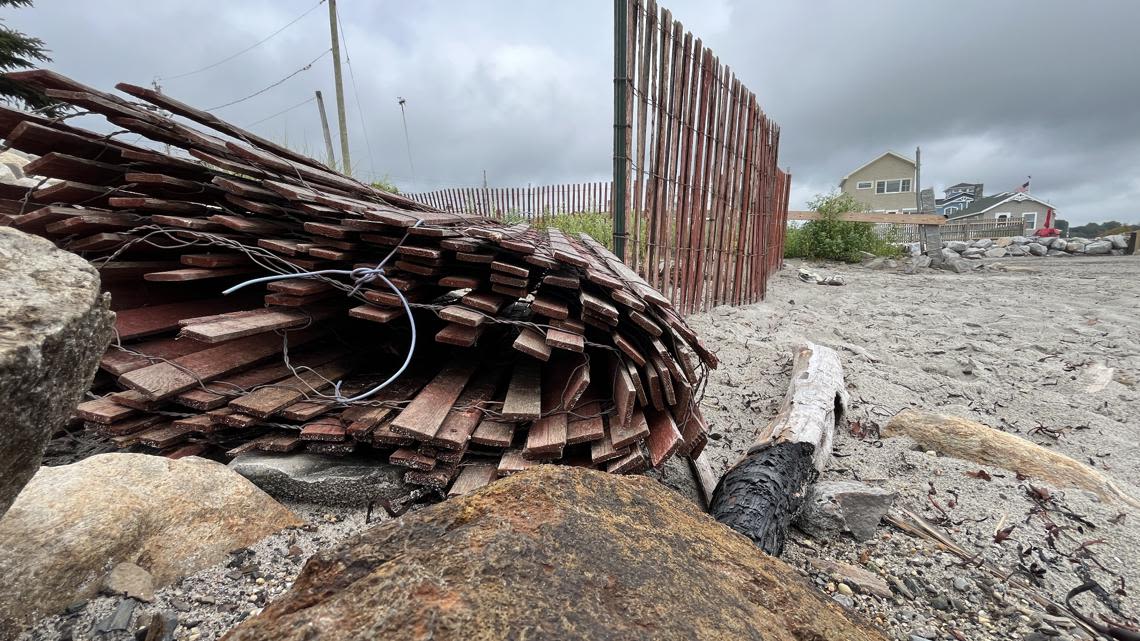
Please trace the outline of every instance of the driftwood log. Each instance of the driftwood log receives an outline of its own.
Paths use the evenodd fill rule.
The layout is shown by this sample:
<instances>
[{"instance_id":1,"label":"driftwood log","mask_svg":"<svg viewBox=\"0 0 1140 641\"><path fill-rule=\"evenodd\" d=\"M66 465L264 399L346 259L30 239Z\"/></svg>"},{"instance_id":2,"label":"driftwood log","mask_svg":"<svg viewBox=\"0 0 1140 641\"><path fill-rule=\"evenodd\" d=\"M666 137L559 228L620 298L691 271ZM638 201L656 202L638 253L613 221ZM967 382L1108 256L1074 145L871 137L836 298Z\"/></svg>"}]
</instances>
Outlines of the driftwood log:
<instances>
[{"instance_id":1,"label":"driftwood log","mask_svg":"<svg viewBox=\"0 0 1140 641\"><path fill-rule=\"evenodd\" d=\"M904 410L891 419L881 431L883 437L908 436L925 449L934 450L948 456L1018 472L1023 475L1060 486L1075 487L1093 492L1102 499L1124 503L1135 508L1140 507L1140 501L1126 493L1105 475L1069 457L1014 435L959 417L908 410Z\"/></svg>"},{"instance_id":2,"label":"driftwood log","mask_svg":"<svg viewBox=\"0 0 1140 641\"><path fill-rule=\"evenodd\" d=\"M778 415L760 431L744 458L729 469L717 485L710 502L709 512L716 519L750 538L767 553L777 555L782 552L788 527L802 506L811 485L830 459L836 425L844 418L848 406L840 358L834 350L808 342L796 350L789 388Z\"/></svg>"}]
</instances>

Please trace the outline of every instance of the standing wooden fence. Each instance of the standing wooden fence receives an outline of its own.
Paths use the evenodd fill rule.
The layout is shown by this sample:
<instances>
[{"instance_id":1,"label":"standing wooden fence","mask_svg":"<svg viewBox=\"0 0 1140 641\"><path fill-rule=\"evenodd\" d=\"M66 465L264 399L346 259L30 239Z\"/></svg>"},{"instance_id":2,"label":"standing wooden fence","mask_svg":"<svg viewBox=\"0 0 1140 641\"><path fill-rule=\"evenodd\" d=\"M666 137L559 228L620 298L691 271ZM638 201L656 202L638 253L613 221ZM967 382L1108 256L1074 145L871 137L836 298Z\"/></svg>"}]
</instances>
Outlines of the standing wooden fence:
<instances>
[{"instance_id":1,"label":"standing wooden fence","mask_svg":"<svg viewBox=\"0 0 1140 641\"><path fill-rule=\"evenodd\" d=\"M443 189L424 193L404 194L409 198L444 211L468 213L503 219L509 215L518 215L529 220L541 220L557 214L588 212L611 213L611 182L590 182L584 183L518 187L475 187Z\"/></svg>"},{"instance_id":2,"label":"standing wooden fence","mask_svg":"<svg viewBox=\"0 0 1140 641\"><path fill-rule=\"evenodd\" d=\"M777 168L779 129L761 110L753 93L666 9L657 7L656 0L625 0L626 25L624 37L617 33L615 42L626 45L624 77L618 69L615 80L615 179L624 181L625 203L615 205L615 211L625 211L627 250L624 259L670 299L684 314L718 305L750 303L762 299L770 273L780 266L791 177ZM624 163L624 177L617 167ZM620 103L624 87L624 110Z\"/></svg>"},{"instance_id":3,"label":"standing wooden fence","mask_svg":"<svg viewBox=\"0 0 1140 641\"><path fill-rule=\"evenodd\" d=\"M1033 230L1027 230L1024 218L1011 218L1000 221L960 222L948 222L940 227L942 241L957 240L963 241L990 238L998 238L1028 235Z\"/></svg>"}]
</instances>

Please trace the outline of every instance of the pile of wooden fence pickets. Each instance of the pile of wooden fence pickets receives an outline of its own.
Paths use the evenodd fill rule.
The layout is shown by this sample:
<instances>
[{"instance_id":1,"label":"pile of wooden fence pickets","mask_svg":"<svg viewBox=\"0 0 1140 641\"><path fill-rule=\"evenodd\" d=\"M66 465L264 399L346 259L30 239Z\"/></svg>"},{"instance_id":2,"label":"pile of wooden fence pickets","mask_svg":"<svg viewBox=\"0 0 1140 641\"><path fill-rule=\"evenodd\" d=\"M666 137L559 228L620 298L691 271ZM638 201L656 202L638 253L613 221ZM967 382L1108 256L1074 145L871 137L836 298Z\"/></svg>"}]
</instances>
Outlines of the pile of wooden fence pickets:
<instances>
[{"instance_id":1,"label":"pile of wooden fence pickets","mask_svg":"<svg viewBox=\"0 0 1140 641\"><path fill-rule=\"evenodd\" d=\"M375 190L303 156L149 89L120 83L130 100L85 86L50 71L8 74L74 107L102 116L124 131L107 137L48 118L0 107L0 134L10 146L38 156L24 172L54 180L31 190L3 188L0 206L7 223L86 256L97 266L116 313L117 342L105 353L93 389L98 398L83 403L76 412L87 428L124 447L175 456L256 450L372 453L407 468L408 483L463 492L540 462L555 461L624 473L660 466L673 454L698 455L706 442L706 426L696 403L706 369L717 363L668 301L594 240L435 210L396 195ZM226 287L267 274L374 267L392 252L384 274L411 304L413 320L406 317L402 301L380 280L309 276L256 284L222 297ZM376 395L350 404L341 401L374 387L397 371L409 348L413 325L419 334L409 369ZM151 141L151 147L128 144L122 132Z\"/></svg>"}]
</instances>

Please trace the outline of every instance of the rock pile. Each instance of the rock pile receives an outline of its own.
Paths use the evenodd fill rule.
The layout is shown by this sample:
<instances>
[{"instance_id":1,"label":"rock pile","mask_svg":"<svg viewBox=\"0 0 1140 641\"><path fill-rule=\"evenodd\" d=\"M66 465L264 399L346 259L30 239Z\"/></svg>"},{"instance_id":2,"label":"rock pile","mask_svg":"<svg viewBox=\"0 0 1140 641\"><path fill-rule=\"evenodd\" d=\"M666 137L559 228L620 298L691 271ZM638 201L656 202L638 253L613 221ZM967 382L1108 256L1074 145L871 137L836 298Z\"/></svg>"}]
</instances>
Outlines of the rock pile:
<instances>
[{"instance_id":1,"label":"rock pile","mask_svg":"<svg viewBox=\"0 0 1140 641\"><path fill-rule=\"evenodd\" d=\"M1022 236L997 239L982 239L971 241L947 241L943 243L943 254L948 259L959 258L974 259L1031 256L1109 255L1122 256L1128 244L1127 236L1121 234L1096 239Z\"/></svg>"}]
</instances>

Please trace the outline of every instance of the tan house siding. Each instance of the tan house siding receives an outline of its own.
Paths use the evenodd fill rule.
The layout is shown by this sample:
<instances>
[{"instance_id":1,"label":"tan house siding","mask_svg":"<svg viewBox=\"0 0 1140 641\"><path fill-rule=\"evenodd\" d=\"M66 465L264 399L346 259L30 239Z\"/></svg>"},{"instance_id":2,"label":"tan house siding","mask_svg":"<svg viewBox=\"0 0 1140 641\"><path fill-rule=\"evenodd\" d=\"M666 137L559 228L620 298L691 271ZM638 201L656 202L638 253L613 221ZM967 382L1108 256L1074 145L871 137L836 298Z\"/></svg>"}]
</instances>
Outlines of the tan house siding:
<instances>
[{"instance_id":1,"label":"tan house siding","mask_svg":"<svg viewBox=\"0 0 1140 641\"><path fill-rule=\"evenodd\" d=\"M873 211L914 211L916 207L916 196L914 190L915 166L913 162L891 154L886 154L851 174L840 183L840 188L843 193L850 195ZM910 179L910 191L890 194L881 194L875 192L878 181L893 180ZM857 189L859 182L871 182L870 189Z\"/></svg>"},{"instance_id":2,"label":"tan house siding","mask_svg":"<svg viewBox=\"0 0 1140 641\"><path fill-rule=\"evenodd\" d=\"M1000 204L985 212L965 217L953 218L951 222L992 222L997 220L1000 215L1008 214L1010 218L1025 218L1028 231L1039 228L1044 225L1047 206L1039 202L1031 200L1025 200L1020 202L1011 201ZM1036 218L1030 221L1029 218Z\"/></svg>"}]
</instances>

